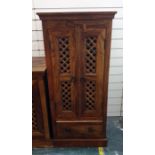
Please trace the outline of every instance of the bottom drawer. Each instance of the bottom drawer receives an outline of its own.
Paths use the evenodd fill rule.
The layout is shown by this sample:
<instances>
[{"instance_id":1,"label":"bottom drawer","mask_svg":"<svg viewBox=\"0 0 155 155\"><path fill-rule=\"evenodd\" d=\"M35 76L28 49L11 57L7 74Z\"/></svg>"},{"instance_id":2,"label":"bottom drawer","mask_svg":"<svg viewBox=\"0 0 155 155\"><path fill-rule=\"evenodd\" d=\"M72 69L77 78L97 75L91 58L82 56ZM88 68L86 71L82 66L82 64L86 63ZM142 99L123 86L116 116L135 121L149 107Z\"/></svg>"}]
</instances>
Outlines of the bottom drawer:
<instances>
[{"instance_id":1,"label":"bottom drawer","mask_svg":"<svg viewBox=\"0 0 155 155\"><path fill-rule=\"evenodd\" d=\"M74 124L68 123L59 123L56 128L57 136L56 138L103 138L103 125L101 124L91 124L75 123Z\"/></svg>"}]
</instances>

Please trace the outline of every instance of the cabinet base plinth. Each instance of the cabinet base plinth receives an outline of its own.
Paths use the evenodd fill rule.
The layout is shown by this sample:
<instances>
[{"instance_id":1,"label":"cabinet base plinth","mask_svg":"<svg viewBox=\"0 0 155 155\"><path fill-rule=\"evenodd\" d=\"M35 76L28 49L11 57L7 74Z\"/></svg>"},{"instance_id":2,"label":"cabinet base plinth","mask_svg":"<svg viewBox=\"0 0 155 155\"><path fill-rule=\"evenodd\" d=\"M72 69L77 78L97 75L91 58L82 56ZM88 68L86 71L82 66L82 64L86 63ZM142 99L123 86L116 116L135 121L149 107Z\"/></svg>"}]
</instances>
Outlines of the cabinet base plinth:
<instances>
[{"instance_id":1,"label":"cabinet base plinth","mask_svg":"<svg viewBox=\"0 0 155 155\"><path fill-rule=\"evenodd\" d=\"M100 147L98 146L106 147L107 145L107 140L106 138L104 139L57 139L53 140L53 143L54 147Z\"/></svg>"},{"instance_id":2,"label":"cabinet base plinth","mask_svg":"<svg viewBox=\"0 0 155 155\"><path fill-rule=\"evenodd\" d=\"M53 142L50 140L33 140L32 143L32 148L48 148L53 147Z\"/></svg>"}]
</instances>

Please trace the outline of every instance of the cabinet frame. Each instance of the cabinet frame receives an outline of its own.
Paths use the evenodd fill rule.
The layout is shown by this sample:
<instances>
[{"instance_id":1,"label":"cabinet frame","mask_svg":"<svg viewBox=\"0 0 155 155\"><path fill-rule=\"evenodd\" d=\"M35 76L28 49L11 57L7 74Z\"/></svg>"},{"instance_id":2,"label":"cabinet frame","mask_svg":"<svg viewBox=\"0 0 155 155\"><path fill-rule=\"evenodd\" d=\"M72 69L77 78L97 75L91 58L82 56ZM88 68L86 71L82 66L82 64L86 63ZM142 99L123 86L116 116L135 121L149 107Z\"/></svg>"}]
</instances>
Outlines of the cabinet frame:
<instances>
[{"instance_id":1,"label":"cabinet frame","mask_svg":"<svg viewBox=\"0 0 155 155\"><path fill-rule=\"evenodd\" d=\"M39 16L42 21L45 51L47 68L48 78L49 88L50 104L50 108L52 116L52 122L53 130L52 130L54 137L53 141L55 146L63 146L70 145L65 143L67 142L72 142L71 146L106 146L107 142L106 135L106 125L107 105L108 89L109 67L110 52L111 44L111 39L112 19L113 19L116 12L83 12L79 13L75 12L73 13L69 13L65 12L67 13L38 13ZM95 139L92 138L88 139L60 139L56 137L57 133L56 129L57 123L62 122L68 121L74 123L77 121L73 117L68 120L62 120L57 118L55 111L57 110L55 104L57 103L53 103L55 100L55 95L52 91L53 89L54 81L51 77L55 74L54 69L56 67L52 60L53 60L54 56L55 56L53 52L50 52L53 50L50 42L49 31L50 28L53 27L53 31L57 31L57 25L62 24L60 23L65 22L66 26L70 27L75 29L76 38L81 38L80 33L81 29L86 30L90 32L96 29L96 31L100 30L101 29L105 29L105 43L104 47L105 51L104 56L104 63L103 70L104 74L102 78L103 78L103 87L101 88L103 93L102 106L102 108L103 112L101 117L102 121L103 129L103 133L104 137ZM86 118L82 117L79 121L101 121L99 120L93 120L90 116L90 118L86 117ZM76 71L78 80L80 78L80 66ZM80 57L77 53L76 58L77 56L77 61L80 61ZM80 47L76 46L76 50L78 51L82 48ZM75 39L75 44L77 45L78 43L77 39ZM80 86L78 83L77 88L81 90ZM78 103L81 102L80 99L76 99ZM77 110L78 116L82 113L78 111ZM81 107L77 108L81 110ZM78 96L79 94L81 92L78 92Z\"/></svg>"}]
</instances>

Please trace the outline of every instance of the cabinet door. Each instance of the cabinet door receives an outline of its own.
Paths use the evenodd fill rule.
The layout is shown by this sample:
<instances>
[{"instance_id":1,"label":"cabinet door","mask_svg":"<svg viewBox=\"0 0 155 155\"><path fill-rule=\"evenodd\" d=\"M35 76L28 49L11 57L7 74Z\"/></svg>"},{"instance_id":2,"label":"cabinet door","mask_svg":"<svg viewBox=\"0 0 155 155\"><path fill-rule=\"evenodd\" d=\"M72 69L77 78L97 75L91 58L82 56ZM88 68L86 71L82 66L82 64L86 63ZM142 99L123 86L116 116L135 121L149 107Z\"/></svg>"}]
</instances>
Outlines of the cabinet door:
<instances>
[{"instance_id":1,"label":"cabinet door","mask_svg":"<svg viewBox=\"0 0 155 155\"><path fill-rule=\"evenodd\" d=\"M106 30L104 29L98 28L93 25L93 28L91 28L91 25L87 25L80 29L80 41L79 39L81 51L80 52L81 67L80 76L80 83L81 87L80 89L81 95L80 93L81 98L80 105L80 117L82 117L98 119L102 118L103 114L103 92L104 68L104 64L105 44L105 40Z\"/></svg>"},{"instance_id":2,"label":"cabinet door","mask_svg":"<svg viewBox=\"0 0 155 155\"><path fill-rule=\"evenodd\" d=\"M49 29L49 35L51 50L51 62L53 73L50 78L52 78L53 82L53 90L51 90L53 94L53 103L55 108L56 114L56 118L58 118L64 120L69 118L73 120L76 116L76 72L75 68L76 60L75 41L74 34L74 27L70 27L66 25L64 24L66 23L61 23L55 27L54 27L53 31Z\"/></svg>"},{"instance_id":3,"label":"cabinet door","mask_svg":"<svg viewBox=\"0 0 155 155\"><path fill-rule=\"evenodd\" d=\"M44 133L43 118L41 103L40 95L39 90L38 84L37 80L33 80L32 83L32 128L33 138L36 137L40 137L44 138Z\"/></svg>"}]
</instances>

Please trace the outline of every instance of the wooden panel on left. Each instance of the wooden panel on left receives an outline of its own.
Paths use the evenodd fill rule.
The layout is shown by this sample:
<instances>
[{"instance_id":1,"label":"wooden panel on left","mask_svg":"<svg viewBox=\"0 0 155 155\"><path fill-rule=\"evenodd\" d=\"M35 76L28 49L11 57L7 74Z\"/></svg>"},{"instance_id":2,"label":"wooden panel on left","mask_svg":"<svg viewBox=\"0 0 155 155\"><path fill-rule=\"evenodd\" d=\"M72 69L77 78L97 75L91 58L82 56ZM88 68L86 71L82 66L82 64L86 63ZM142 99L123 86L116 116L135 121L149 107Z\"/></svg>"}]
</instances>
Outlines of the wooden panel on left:
<instances>
[{"instance_id":1,"label":"wooden panel on left","mask_svg":"<svg viewBox=\"0 0 155 155\"><path fill-rule=\"evenodd\" d=\"M33 58L32 59L32 146L35 147L47 147L52 146L52 142L50 138L50 129L48 120L49 116L48 109L48 99L47 88L46 71L46 67L44 57L35 57Z\"/></svg>"}]
</instances>

